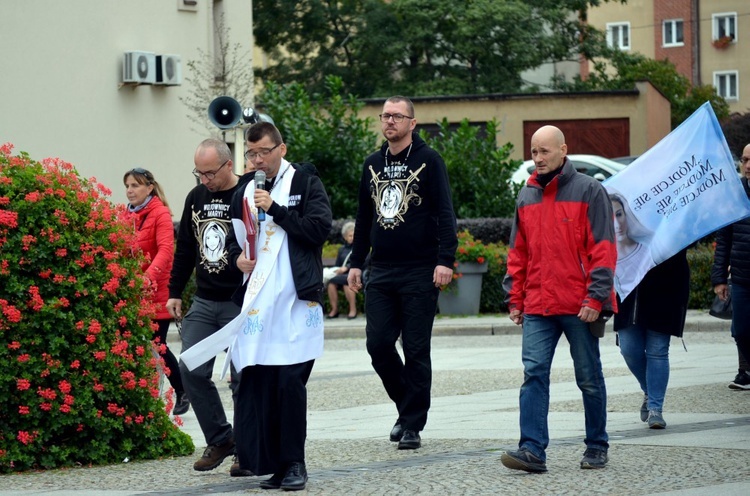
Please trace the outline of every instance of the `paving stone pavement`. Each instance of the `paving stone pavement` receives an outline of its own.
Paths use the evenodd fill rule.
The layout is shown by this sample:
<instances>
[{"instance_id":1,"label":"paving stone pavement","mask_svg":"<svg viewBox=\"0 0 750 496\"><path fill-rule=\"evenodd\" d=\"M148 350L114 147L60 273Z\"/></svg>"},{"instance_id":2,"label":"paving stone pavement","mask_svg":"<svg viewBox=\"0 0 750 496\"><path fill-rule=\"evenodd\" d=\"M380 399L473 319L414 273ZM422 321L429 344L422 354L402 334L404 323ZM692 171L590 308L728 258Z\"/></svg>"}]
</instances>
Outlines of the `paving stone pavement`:
<instances>
[{"instance_id":1,"label":"paving stone pavement","mask_svg":"<svg viewBox=\"0 0 750 496\"><path fill-rule=\"evenodd\" d=\"M649 430L638 416L642 394L614 344L614 333L608 332L600 343L608 394L609 465L603 470L580 470L579 464L583 451L584 423L581 398L573 376L572 363L563 337L553 363L547 474L529 474L508 470L499 463L500 453L515 448L518 438L518 390L523 377L520 356L521 331L503 315L436 319L433 341L433 398L428 423L422 434L423 448L413 451L399 451L387 438L397 414L369 363L364 344L364 319L326 321L325 354L316 363L308 387L309 405L307 455L309 482L304 494L363 495L421 494L430 495L551 494L662 495L750 495L750 391L732 391L727 386L737 370L737 354L726 323L712 318L703 312L690 311L684 341L671 340L671 376L663 414L669 426L663 431ZM231 458L212 472L194 472L191 465L206 446L191 410L184 417L183 429L193 437L197 448L194 456L107 466L0 475L0 495L36 495L75 496L258 494L260 477L232 478L228 474ZM231 395L227 384L219 385L228 415L232 414ZM174 351L180 350L175 332L169 338ZM223 357L216 364L216 381L222 364Z\"/></svg>"}]
</instances>

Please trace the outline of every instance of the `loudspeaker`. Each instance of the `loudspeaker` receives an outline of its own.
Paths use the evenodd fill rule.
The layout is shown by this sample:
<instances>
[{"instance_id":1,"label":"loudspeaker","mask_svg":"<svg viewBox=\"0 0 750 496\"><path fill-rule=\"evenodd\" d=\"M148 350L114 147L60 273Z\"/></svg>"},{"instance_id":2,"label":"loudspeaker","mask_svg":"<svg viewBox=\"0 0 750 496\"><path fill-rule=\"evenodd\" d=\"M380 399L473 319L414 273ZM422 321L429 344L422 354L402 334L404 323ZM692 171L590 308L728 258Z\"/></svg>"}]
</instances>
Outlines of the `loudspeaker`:
<instances>
[{"instance_id":1,"label":"loudspeaker","mask_svg":"<svg viewBox=\"0 0 750 496\"><path fill-rule=\"evenodd\" d=\"M212 123L221 129L229 129L238 125L243 117L243 111L241 105L234 98L227 96L220 96L213 100L208 107L208 117Z\"/></svg>"},{"instance_id":2,"label":"loudspeaker","mask_svg":"<svg viewBox=\"0 0 750 496\"><path fill-rule=\"evenodd\" d=\"M254 108L250 107L246 107L243 111L243 119L246 124L254 124L260 122L268 122L272 124L275 124L273 120L269 115L262 113L257 112Z\"/></svg>"}]
</instances>

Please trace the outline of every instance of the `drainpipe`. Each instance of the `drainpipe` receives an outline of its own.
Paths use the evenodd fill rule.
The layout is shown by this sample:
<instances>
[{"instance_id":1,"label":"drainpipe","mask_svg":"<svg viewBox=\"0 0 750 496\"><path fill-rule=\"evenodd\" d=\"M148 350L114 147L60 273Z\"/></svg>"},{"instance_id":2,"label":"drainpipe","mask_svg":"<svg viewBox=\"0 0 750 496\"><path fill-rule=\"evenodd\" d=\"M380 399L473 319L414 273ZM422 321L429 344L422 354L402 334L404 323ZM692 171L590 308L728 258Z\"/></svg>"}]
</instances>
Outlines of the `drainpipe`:
<instances>
[{"instance_id":1,"label":"drainpipe","mask_svg":"<svg viewBox=\"0 0 750 496\"><path fill-rule=\"evenodd\" d=\"M691 40L692 60L692 82L693 86L701 86L701 64L700 41L700 0L691 0L691 22L693 29Z\"/></svg>"}]
</instances>

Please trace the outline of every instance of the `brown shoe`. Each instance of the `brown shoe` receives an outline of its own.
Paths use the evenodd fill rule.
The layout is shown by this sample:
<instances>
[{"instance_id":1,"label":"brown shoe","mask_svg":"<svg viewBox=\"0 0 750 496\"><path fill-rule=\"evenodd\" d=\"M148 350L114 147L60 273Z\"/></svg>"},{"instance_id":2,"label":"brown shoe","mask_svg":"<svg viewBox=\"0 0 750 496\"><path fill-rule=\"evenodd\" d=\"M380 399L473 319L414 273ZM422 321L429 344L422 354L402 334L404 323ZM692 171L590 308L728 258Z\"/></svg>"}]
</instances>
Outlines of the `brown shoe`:
<instances>
[{"instance_id":1,"label":"brown shoe","mask_svg":"<svg viewBox=\"0 0 750 496\"><path fill-rule=\"evenodd\" d=\"M235 444L232 436L228 440L221 444L209 445L205 450L201 458L194 463L194 470L199 471L207 471L212 470L219 466L223 461L227 457L234 454L235 450Z\"/></svg>"},{"instance_id":2,"label":"brown shoe","mask_svg":"<svg viewBox=\"0 0 750 496\"><path fill-rule=\"evenodd\" d=\"M250 470L241 468L236 454L233 458L233 463L230 469L230 477L247 477L256 475Z\"/></svg>"}]
</instances>

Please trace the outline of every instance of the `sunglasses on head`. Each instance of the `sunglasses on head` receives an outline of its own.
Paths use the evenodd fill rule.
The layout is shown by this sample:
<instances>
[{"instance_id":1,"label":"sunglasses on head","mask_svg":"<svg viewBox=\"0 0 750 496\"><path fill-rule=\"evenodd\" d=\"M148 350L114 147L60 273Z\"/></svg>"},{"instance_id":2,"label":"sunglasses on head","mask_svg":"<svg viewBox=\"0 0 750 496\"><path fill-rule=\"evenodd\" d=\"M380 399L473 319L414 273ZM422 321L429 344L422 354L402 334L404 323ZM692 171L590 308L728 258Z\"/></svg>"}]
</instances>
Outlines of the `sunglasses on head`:
<instances>
[{"instance_id":1,"label":"sunglasses on head","mask_svg":"<svg viewBox=\"0 0 750 496\"><path fill-rule=\"evenodd\" d=\"M153 181L153 176L148 170L141 168L134 168L130 170L131 175L132 174L137 174L145 176L147 180L152 181Z\"/></svg>"}]
</instances>

